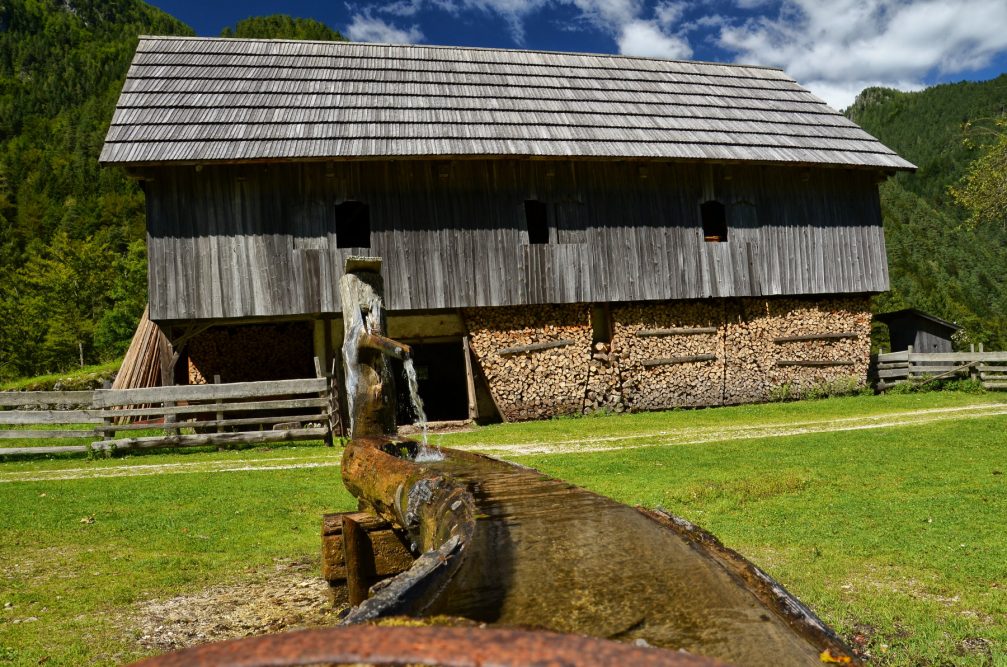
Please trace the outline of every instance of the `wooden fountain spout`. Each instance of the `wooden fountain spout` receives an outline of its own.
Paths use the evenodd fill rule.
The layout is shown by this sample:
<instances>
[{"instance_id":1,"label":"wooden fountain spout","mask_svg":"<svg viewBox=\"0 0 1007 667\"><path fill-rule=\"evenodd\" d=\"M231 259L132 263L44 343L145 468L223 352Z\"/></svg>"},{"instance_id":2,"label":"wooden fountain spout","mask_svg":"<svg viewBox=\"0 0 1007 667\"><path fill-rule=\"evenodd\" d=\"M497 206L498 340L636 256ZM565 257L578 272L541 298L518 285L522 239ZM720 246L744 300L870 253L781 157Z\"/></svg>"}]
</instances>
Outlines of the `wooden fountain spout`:
<instances>
[{"instance_id":1,"label":"wooden fountain spout","mask_svg":"<svg viewBox=\"0 0 1007 667\"><path fill-rule=\"evenodd\" d=\"M350 437L354 439L369 436L388 436L396 434L396 412L394 379L387 362L389 356L404 360L411 356L411 348L384 336L386 321L383 305L383 281L381 275L381 257L351 257L346 260L345 272L339 283L344 329L343 357L346 376L346 389L351 421Z\"/></svg>"}]
</instances>

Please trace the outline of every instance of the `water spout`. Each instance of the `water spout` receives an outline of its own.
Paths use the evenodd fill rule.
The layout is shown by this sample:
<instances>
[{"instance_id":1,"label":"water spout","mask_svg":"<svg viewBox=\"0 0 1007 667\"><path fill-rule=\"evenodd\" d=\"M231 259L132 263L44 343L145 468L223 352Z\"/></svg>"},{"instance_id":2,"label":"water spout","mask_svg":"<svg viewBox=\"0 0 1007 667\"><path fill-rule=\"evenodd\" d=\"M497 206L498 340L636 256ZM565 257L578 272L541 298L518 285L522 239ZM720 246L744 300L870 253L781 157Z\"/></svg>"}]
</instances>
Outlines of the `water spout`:
<instances>
[{"instance_id":1,"label":"water spout","mask_svg":"<svg viewBox=\"0 0 1007 667\"><path fill-rule=\"evenodd\" d=\"M361 348L365 348L378 351L387 356L404 361L411 360L412 354L411 348L407 345L390 339L379 334L368 332L362 332L358 338L357 346Z\"/></svg>"}]
</instances>

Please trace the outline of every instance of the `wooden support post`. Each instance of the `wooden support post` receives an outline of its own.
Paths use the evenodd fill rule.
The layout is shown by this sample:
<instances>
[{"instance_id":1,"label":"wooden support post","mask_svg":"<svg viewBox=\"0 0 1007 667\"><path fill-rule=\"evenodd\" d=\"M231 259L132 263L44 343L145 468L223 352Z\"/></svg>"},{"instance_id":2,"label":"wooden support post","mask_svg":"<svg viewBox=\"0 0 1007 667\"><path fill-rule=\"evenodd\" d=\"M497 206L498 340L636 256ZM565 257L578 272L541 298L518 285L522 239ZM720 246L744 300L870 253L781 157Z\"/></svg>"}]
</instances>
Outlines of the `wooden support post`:
<instances>
[{"instance_id":1,"label":"wooden support post","mask_svg":"<svg viewBox=\"0 0 1007 667\"><path fill-rule=\"evenodd\" d=\"M469 336L465 334L462 339L463 352L465 364L466 380L466 385L468 401L468 418L473 421L478 418L478 406L475 385L473 366L471 355L470 342Z\"/></svg>"},{"instance_id":2,"label":"wooden support post","mask_svg":"<svg viewBox=\"0 0 1007 667\"><path fill-rule=\"evenodd\" d=\"M356 606L368 598L370 582L375 576L376 572L373 550L366 532L359 523L349 516L342 515L342 532L344 552L346 567L348 596L350 605Z\"/></svg>"},{"instance_id":3,"label":"wooden support post","mask_svg":"<svg viewBox=\"0 0 1007 667\"><path fill-rule=\"evenodd\" d=\"M327 434L324 439L326 446L330 447L334 446L332 411L333 407L332 402L332 378L325 372L323 364L319 357L315 355L314 362L316 377L326 379L326 384L325 388L318 396L326 401L321 410L320 415L323 425L327 427Z\"/></svg>"},{"instance_id":4,"label":"wooden support post","mask_svg":"<svg viewBox=\"0 0 1007 667\"><path fill-rule=\"evenodd\" d=\"M109 428L115 424L115 420L108 416L102 416L103 427L107 427L102 432L102 441L108 441L114 439L115 433ZM105 456L107 457L111 456L112 447L104 448ZM107 380L103 382L103 389L111 389L111 383Z\"/></svg>"}]
</instances>

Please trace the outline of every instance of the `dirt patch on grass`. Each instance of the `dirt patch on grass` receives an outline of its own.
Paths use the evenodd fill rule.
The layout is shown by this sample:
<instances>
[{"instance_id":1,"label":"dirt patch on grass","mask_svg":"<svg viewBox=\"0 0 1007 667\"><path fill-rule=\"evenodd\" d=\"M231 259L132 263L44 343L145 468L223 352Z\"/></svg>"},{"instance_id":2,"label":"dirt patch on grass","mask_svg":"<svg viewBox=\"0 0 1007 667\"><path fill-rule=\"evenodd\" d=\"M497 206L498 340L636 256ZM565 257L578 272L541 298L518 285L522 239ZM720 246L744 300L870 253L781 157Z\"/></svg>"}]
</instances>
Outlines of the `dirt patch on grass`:
<instances>
[{"instance_id":1,"label":"dirt patch on grass","mask_svg":"<svg viewBox=\"0 0 1007 667\"><path fill-rule=\"evenodd\" d=\"M297 561L283 560L268 568L231 583L212 587L196 593L163 600L151 600L139 604L129 619L124 619L123 628L146 651L162 653L200 644L228 639L307 628L329 626L338 623L337 612L329 603L327 583L320 577L318 564L307 559Z\"/></svg>"}]
</instances>

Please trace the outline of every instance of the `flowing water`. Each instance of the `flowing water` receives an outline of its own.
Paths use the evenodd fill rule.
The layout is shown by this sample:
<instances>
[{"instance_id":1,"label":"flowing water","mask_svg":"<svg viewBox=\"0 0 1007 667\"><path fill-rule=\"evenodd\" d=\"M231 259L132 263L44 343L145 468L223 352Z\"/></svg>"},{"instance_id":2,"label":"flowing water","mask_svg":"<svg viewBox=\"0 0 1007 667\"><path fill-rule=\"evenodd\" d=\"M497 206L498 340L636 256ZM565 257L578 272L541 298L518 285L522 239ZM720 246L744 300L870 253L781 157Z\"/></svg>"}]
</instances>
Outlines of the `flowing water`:
<instances>
[{"instance_id":1,"label":"flowing water","mask_svg":"<svg viewBox=\"0 0 1007 667\"><path fill-rule=\"evenodd\" d=\"M793 631L781 617L758 601L738 578L686 540L632 508L528 469L480 457L453 452L445 461L430 466L469 484L474 494L479 514L474 537L460 570L427 613L462 616L484 622L521 625L628 641L641 640L655 646L685 650L742 665L818 665L821 648Z\"/></svg>"},{"instance_id":2,"label":"flowing water","mask_svg":"<svg viewBox=\"0 0 1007 667\"><path fill-rule=\"evenodd\" d=\"M422 444L414 460L419 463L435 462L443 460L444 456L439 447L430 447L428 441L428 426L422 399L419 394L418 381L414 363L411 357L403 361L403 367L407 380L411 403L417 419L417 424L422 430Z\"/></svg>"}]
</instances>

